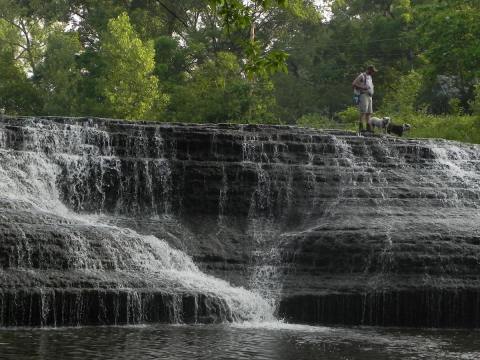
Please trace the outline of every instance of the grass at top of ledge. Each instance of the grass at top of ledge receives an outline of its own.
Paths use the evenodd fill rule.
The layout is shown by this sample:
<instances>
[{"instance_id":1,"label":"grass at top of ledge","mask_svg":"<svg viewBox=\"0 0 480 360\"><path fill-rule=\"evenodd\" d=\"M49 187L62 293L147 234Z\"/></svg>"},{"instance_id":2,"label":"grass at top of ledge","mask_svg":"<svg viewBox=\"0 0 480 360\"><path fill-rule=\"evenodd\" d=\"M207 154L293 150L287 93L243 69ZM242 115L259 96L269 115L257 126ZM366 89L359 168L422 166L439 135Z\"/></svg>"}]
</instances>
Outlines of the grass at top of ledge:
<instances>
[{"instance_id":1,"label":"grass at top of ledge","mask_svg":"<svg viewBox=\"0 0 480 360\"><path fill-rule=\"evenodd\" d=\"M420 113L404 114L385 114L380 112L375 114L376 117L390 116L393 123L398 124L409 123L413 128L404 136L410 138L437 138L462 142L480 144L480 116L462 115L433 115ZM335 120L316 114L312 114L304 116L297 121L297 125L302 126L320 129L337 129L357 131L358 127L358 112L354 109L347 109L346 111L339 113Z\"/></svg>"},{"instance_id":2,"label":"grass at top of ledge","mask_svg":"<svg viewBox=\"0 0 480 360\"><path fill-rule=\"evenodd\" d=\"M413 127L407 136L414 138L438 138L459 141L467 143L471 143L480 144L480 117L476 116L460 115L446 115L440 116L420 114L415 114L404 116L400 115L395 118L399 123L409 123Z\"/></svg>"}]
</instances>

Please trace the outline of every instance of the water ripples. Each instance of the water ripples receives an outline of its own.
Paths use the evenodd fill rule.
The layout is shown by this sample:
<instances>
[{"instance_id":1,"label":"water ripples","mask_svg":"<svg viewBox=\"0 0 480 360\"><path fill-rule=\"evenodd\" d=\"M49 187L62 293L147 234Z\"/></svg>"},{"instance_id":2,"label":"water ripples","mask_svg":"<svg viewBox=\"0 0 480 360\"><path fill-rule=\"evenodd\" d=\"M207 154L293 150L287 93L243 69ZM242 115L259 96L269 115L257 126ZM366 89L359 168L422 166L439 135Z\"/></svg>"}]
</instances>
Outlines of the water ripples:
<instances>
[{"instance_id":1,"label":"water ripples","mask_svg":"<svg viewBox=\"0 0 480 360\"><path fill-rule=\"evenodd\" d=\"M285 359L460 359L472 360L480 358L480 332L476 331L394 329L364 328L341 328L319 327L277 322L267 323L242 323L227 325L171 325L108 327L88 327L53 329L30 329L0 330L0 359L39 360L62 359L120 360L133 359L139 360L150 359Z\"/></svg>"}]
</instances>

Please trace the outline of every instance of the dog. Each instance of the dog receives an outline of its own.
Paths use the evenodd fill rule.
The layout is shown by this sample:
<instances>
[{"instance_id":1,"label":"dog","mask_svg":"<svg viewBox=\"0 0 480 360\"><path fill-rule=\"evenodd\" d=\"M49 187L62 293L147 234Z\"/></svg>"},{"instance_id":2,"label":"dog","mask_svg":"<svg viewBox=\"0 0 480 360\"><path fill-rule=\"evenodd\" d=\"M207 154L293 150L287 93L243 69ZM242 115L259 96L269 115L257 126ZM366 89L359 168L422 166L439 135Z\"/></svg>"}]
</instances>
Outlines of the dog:
<instances>
[{"instance_id":1,"label":"dog","mask_svg":"<svg viewBox=\"0 0 480 360\"><path fill-rule=\"evenodd\" d=\"M384 117L380 119L380 118L375 117L371 117L368 121L368 125L373 132L375 128L379 128L379 129L384 131L385 134L387 132L387 128L391 122L391 118L389 117Z\"/></svg>"},{"instance_id":2,"label":"dog","mask_svg":"<svg viewBox=\"0 0 480 360\"><path fill-rule=\"evenodd\" d=\"M404 123L406 124L400 125L391 123L387 126L386 130L388 134L392 134L396 135L400 137L402 136L404 132L409 131L411 128L411 126L412 125Z\"/></svg>"}]
</instances>

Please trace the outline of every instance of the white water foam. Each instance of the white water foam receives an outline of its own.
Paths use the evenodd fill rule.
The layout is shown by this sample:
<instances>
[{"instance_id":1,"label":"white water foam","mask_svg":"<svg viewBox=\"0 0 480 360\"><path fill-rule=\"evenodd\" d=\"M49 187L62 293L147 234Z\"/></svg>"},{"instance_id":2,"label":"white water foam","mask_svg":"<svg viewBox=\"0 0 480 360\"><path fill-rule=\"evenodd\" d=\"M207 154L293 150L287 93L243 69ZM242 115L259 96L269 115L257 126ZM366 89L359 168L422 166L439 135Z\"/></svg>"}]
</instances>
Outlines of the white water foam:
<instances>
[{"instance_id":1,"label":"white water foam","mask_svg":"<svg viewBox=\"0 0 480 360\"><path fill-rule=\"evenodd\" d=\"M229 325L234 328L245 329L254 329L274 331L286 331L308 333L331 333L335 330L330 327L319 326L315 326L300 324L296 324L288 323L282 320L278 320L274 321L238 321Z\"/></svg>"},{"instance_id":2,"label":"white water foam","mask_svg":"<svg viewBox=\"0 0 480 360\"><path fill-rule=\"evenodd\" d=\"M72 155L55 152L58 146L66 145L53 134L48 134L49 138L45 139L45 134L38 134L33 130L36 145L24 151L0 150L0 200L6 201L12 206L24 210L55 217L59 224L65 223L70 227L90 227L106 234L101 245L111 261L111 266L120 273L141 273L147 279L173 287L165 290L175 293L198 293L212 296L223 300L227 305L234 319L260 321L274 321L273 310L270 304L258 294L239 287L233 287L227 282L202 273L189 256L179 250L173 248L165 241L154 236L141 235L130 229L121 228L100 222L99 216L79 214L68 209L60 200L60 193L57 187L58 177L61 173L60 163L64 166L71 166L72 176L80 176L75 160L70 162ZM89 244L90 239L80 231L70 233L71 242L77 244L70 254L73 265L86 272L95 272L103 270L102 260ZM26 271L31 264L26 259L22 264ZM47 154L41 151L42 148L48 148L53 152ZM78 135L74 139L83 139L82 134ZM83 130L80 127L72 132Z\"/></svg>"},{"instance_id":3,"label":"white water foam","mask_svg":"<svg viewBox=\"0 0 480 360\"><path fill-rule=\"evenodd\" d=\"M478 171L480 160L477 156L478 150L470 151L463 147L459 147L454 143L446 143L441 146L438 142L430 141L429 147L434 156L434 160L442 171L437 176L439 186L444 188L449 198L444 201L454 205L458 205L462 203L464 195L463 192L480 192L480 175ZM457 179L457 187L447 186L445 183L445 179ZM477 200L477 206L480 205Z\"/></svg>"}]
</instances>

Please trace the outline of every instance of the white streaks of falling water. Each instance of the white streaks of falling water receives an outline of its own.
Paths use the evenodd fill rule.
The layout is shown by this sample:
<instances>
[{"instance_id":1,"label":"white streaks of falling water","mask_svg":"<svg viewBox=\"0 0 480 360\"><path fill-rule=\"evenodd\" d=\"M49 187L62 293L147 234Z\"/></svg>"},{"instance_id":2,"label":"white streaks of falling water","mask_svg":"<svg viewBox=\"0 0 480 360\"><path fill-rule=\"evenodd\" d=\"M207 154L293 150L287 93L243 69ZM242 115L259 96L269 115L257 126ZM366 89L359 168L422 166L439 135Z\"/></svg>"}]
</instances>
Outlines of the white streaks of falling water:
<instances>
[{"instance_id":1,"label":"white streaks of falling water","mask_svg":"<svg viewBox=\"0 0 480 360\"><path fill-rule=\"evenodd\" d=\"M49 155L39 151L42 146L55 150L61 142L54 133L47 132L48 140L44 134L37 134L43 129L34 129L36 145L26 151L0 150L0 199L25 209L57 218L59 222L68 224L71 229L76 228L92 227L108 235L102 245L111 258L114 267L120 272L143 272L145 276L163 284L171 284L171 291L179 290L189 293L201 293L220 298L227 304L234 317L241 320L273 320L271 306L257 294L240 287L233 287L227 282L207 275L201 272L188 255L169 246L167 242L156 237L141 235L132 230L109 225L100 222L96 215L85 215L72 212L60 201L60 195L56 185L61 172L59 165L55 162L64 156L72 156L56 153ZM102 263L95 252L89 245L89 239L84 237L80 231L71 234L71 240L78 243L77 252L73 254L73 264L87 271L97 271L102 269ZM30 264L28 258L21 265L28 268ZM62 166L71 163L63 158ZM81 127L70 131L82 131ZM66 171L79 171L75 168ZM81 134L75 137L81 139Z\"/></svg>"}]
</instances>

